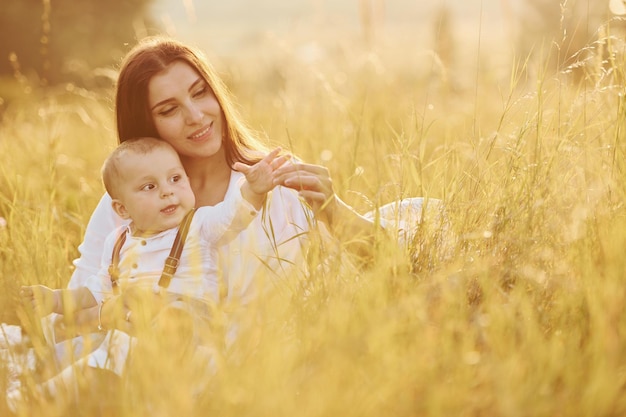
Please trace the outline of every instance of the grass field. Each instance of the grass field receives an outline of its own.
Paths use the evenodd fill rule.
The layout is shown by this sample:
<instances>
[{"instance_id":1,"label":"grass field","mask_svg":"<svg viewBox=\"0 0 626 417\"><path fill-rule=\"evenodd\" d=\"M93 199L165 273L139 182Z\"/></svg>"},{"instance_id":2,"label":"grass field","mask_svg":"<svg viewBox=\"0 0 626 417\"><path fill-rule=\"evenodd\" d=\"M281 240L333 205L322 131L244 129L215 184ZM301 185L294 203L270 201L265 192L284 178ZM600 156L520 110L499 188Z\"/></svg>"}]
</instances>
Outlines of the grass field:
<instances>
[{"instance_id":1,"label":"grass field","mask_svg":"<svg viewBox=\"0 0 626 417\"><path fill-rule=\"evenodd\" d=\"M523 56L512 62L507 76L493 70L488 48L474 51L472 61L444 62L431 52L413 47L410 39L384 39L366 46L355 39L318 39L273 38L241 55L216 60L252 126L305 160L329 167L338 194L362 213L407 195L444 199L451 233L443 234L435 227L421 229L407 249L380 240L372 262L356 270L335 269L317 274L249 307L268 319L254 325L258 332L245 333L193 403L188 400L192 370L138 361L135 374L121 386L108 387L107 396L88 395L75 413L84 415L151 416L191 415L250 416L626 416L626 159L626 126L624 54L619 43L607 37L594 44L588 59L575 71L527 63ZM86 223L102 192L98 169L116 142L110 89L85 90L72 86L40 88L27 81L3 80L0 131L0 320L19 324L21 313L16 294L21 284L41 283L59 288L68 281ZM22 377L26 393L41 374L36 370ZM57 415L54 406L41 410L34 406L26 415ZM0 389L6 386L7 369L0 365Z\"/></svg>"}]
</instances>

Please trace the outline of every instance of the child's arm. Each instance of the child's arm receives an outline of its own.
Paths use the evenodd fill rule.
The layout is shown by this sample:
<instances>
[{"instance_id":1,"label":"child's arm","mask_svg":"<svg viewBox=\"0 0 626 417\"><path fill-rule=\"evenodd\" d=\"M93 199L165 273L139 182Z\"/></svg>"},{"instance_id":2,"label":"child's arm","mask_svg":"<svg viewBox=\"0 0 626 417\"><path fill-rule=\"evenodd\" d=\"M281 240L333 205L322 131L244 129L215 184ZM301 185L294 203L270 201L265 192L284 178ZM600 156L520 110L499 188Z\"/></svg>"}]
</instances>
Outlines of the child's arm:
<instances>
[{"instance_id":1,"label":"child's arm","mask_svg":"<svg viewBox=\"0 0 626 417\"><path fill-rule=\"evenodd\" d=\"M41 285L35 285L31 286L23 286L20 290L20 296L24 304L31 308L41 317L46 316L52 313L63 314L74 314L78 311L95 306L97 303L90 290L85 287L81 287L74 289L54 289Z\"/></svg>"},{"instance_id":2,"label":"child's arm","mask_svg":"<svg viewBox=\"0 0 626 417\"><path fill-rule=\"evenodd\" d=\"M260 161L253 165L248 165L237 161L233 166L234 169L244 174L246 179L241 188L241 192L243 197L259 211L262 207L268 192L274 188L274 171L285 163L290 157L290 155L278 155L282 148L276 148Z\"/></svg>"}]
</instances>

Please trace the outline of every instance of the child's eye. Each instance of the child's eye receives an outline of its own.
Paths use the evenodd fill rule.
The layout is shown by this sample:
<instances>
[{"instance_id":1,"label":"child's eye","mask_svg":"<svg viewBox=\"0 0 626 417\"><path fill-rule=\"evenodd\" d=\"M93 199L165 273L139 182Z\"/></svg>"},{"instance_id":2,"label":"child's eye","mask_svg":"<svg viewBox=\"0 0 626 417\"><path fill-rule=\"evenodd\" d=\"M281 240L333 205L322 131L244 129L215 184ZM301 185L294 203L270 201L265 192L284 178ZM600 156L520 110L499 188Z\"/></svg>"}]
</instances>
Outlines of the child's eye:
<instances>
[{"instance_id":1,"label":"child's eye","mask_svg":"<svg viewBox=\"0 0 626 417\"><path fill-rule=\"evenodd\" d=\"M155 188L155 185L153 184L146 184L139 189L142 191L149 191Z\"/></svg>"},{"instance_id":2,"label":"child's eye","mask_svg":"<svg viewBox=\"0 0 626 417\"><path fill-rule=\"evenodd\" d=\"M180 181L182 177L183 176L178 175L174 175L171 179L172 182L175 183Z\"/></svg>"}]
</instances>

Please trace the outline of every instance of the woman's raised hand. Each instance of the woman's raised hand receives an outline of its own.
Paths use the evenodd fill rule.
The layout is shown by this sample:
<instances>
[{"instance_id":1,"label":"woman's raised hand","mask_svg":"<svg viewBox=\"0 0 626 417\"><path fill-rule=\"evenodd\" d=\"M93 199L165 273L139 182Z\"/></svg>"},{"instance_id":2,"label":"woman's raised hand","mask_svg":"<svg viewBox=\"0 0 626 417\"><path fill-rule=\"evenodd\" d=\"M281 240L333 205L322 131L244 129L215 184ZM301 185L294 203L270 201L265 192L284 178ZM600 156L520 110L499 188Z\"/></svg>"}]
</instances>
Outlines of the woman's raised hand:
<instances>
[{"instance_id":1,"label":"woman's raised hand","mask_svg":"<svg viewBox=\"0 0 626 417\"><path fill-rule=\"evenodd\" d=\"M323 166L300 163L295 163L291 164L285 164L274 172L274 184L290 188L298 191L300 196L309 204L318 218L320 220L331 223L336 204L338 199L335 194L331 178L328 169Z\"/></svg>"}]
</instances>

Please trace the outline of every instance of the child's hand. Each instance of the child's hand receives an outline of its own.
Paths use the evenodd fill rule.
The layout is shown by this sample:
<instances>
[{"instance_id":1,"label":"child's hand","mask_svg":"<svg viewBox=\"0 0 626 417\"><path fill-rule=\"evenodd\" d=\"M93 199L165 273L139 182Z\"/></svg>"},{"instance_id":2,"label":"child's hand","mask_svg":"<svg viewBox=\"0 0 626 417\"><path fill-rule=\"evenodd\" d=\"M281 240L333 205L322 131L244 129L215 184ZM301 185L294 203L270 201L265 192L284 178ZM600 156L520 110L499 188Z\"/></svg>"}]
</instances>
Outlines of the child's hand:
<instances>
[{"instance_id":1,"label":"child's hand","mask_svg":"<svg viewBox=\"0 0 626 417\"><path fill-rule=\"evenodd\" d=\"M248 165L237 161L233 166L234 169L241 172L245 175L249 187L252 192L260 195L265 194L274 188L274 171L277 169L290 159L291 155L284 155L278 156L282 148L276 148L260 161L253 165Z\"/></svg>"},{"instance_id":2,"label":"child's hand","mask_svg":"<svg viewBox=\"0 0 626 417\"><path fill-rule=\"evenodd\" d=\"M46 316L58 310L58 301L56 296L54 290L42 285L35 285L31 286L22 286L19 293L23 304L28 308L33 310L38 315L42 317Z\"/></svg>"}]
</instances>

